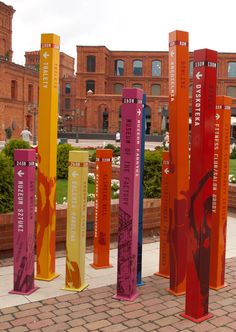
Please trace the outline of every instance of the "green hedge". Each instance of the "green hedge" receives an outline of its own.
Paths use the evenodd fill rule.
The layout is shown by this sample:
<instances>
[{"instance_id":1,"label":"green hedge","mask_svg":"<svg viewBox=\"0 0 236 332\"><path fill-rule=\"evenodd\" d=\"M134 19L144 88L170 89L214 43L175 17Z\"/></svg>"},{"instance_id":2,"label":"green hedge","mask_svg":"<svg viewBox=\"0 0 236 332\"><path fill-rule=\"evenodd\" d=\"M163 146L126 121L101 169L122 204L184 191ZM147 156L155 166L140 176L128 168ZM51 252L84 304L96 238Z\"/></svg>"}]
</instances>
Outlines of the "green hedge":
<instances>
[{"instance_id":1,"label":"green hedge","mask_svg":"<svg viewBox=\"0 0 236 332\"><path fill-rule=\"evenodd\" d=\"M236 148L234 147L230 155L230 159L236 159Z\"/></svg>"},{"instance_id":2,"label":"green hedge","mask_svg":"<svg viewBox=\"0 0 236 332\"><path fill-rule=\"evenodd\" d=\"M0 213L3 213L8 212L13 210L13 206L14 188L13 189L14 180L13 173L12 160L3 153L0 153Z\"/></svg>"},{"instance_id":3,"label":"green hedge","mask_svg":"<svg viewBox=\"0 0 236 332\"><path fill-rule=\"evenodd\" d=\"M161 195L161 178L162 172L161 174L162 168L162 150L157 150L155 151L145 151L144 170L144 175L143 179L144 187L144 197L147 198L159 198Z\"/></svg>"},{"instance_id":4,"label":"green hedge","mask_svg":"<svg viewBox=\"0 0 236 332\"><path fill-rule=\"evenodd\" d=\"M67 179L68 177L68 165L69 155L69 151L74 150L74 148L69 144L59 144L57 147L57 178L60 179Z\"/></svg>"},{"instance_id":5,"label":"green hedge","mask_svg":"<svg viewBox=\"0 0 236 332\"><path fill-rule=\"evenodd\" d=\"M2 151L2 153L3 153L11 159L11 163L13 167L14 164L14 150L17 149L30 149L31 147L29 143L25 141L21 140L19 140L13 139L6 143Z\"/></svg>"}]
</instances>

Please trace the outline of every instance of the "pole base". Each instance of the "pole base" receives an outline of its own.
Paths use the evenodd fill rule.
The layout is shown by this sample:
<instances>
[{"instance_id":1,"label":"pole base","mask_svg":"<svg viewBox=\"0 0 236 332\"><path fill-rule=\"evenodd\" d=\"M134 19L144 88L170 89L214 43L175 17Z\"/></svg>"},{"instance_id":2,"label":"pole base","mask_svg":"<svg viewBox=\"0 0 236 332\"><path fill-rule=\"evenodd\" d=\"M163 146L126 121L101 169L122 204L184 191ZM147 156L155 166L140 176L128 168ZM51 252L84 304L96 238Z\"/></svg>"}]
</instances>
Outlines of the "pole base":
<instances>
[{"instance_id":1,"label":"pole base","mask_svg":"<svg viewBox=\"0 0 236 332\"><path fill-rule=\"evenodd\" d=\"M99 266L94 263L91 263L90 266L95 269L102 269L113 268L113 265L109 264L104 266Z\"/></svg>"},{"instance_id":2,"label":"pole base","mask_svg":"<svg viewBox=\"0 0 236 332\"><path fill-rule=\"evenodd\" d=\"M130 297L127 297L119 295L114 295L112 298L119 300L128 301L133 301L138 297L138 293L136 293Z\"/></svg>"},{"instance_id":3,"label":"pole base","mask_svg":"<svg viewBox=\"0 0 236 332\"><path fill-rule=\"evenodd\" d=\"M184 313L180 314L180 316L184 318L185 318L194 322L195 323L200 323L213 317L213 314L208 313L208 314L203 316L199 318L195 318Z\"/></svg>"},{"instance_id":4,"label":"pole base","mask_svg":"<svg viewBox=\"0 0 236 332\"><path fill-rule=\"evenodd\" d=\"M51 281L55 279L60 275L58 274L54 274L54 275L48 278L46 277L38 276L38 275L34 278L37 280L47 281Z\"/></svg>"},{"instance_id":5,"label":"pole base","mask_svg":"<svg viewBox=\"0 0 236 332\"><path fill-rule=\"evenodd\" d=\"M168 278L169 280L170 277L171 276L160 272L156 272L153 274L161 277Z\"/></svg>"},{"instance_id":6,"label":"pole base","mask_svg":"<svg viewBox=\"0 0 236 332\"><path fill-rule=\"evenodd\" d=\"M217 290L216 291L223 288L227 287L229 285L226 283L217 287L211 286L210 284L209 288L213 290Z\"/></svg>"},{"instance_id":7,"label":"pole base","mask_svg":"<svg viewBox=\"0 0 236 332\"><path fill-rule=\"evenodd\" d=\"M29 295L36 291L36 290L40 288L41 287L36 286L35 287L31 289L31 290L27 292L15 291L16 290L9 291L9 294L24 295Z\"/></svg>"},{"instance_id":8,"label":"pole base","mask_svg":"<svg viewBox=\"0 0 236 332\"><path fill-rule=\"evenodd\" d=\"M165 289L171 294L175 296L180 296L185 294L187 292L183 291L185 292L176 292L172 290L169 288Z\"/></svg>"},{"instance_id":9,"label":"pole base","mask_svg":"<svg viewBox=\"0 0 236 332\"><path fill-rule=\"evenodd\" d=\"M76 292L80 292L84 290L84 289L88 287L88 284L85 284L79 287L80 288L66 287L66 286L61 289L63 290Z\"/></svg>"},{"instance_id":10,"label":"pole base","mask_svg":"<svg viewBox=\"0 0 236 332\"><path fill-rule=\"evenodd\" d=\"M142 281L137 281L137 284L135 284L139 287L145 285L145 283L141 280Z\"/></svg>"}]
</instances>

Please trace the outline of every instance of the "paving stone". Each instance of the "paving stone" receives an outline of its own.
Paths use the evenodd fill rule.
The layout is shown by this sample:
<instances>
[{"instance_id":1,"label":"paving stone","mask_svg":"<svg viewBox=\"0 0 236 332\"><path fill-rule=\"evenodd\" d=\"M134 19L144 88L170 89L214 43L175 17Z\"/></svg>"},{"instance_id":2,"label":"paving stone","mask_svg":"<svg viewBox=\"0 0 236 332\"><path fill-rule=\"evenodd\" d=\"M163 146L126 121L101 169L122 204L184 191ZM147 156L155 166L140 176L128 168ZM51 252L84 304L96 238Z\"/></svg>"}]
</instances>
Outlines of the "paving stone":
<instances>
[{"instance_id":1,"label":"paving stone","mask_svg":"<svg viewBox=\"0 0 236 332\"><path fill-rule=\"evenodd\" d=\"M112 324L109 321L105 320L101 320L99 321L93 322L85 324L84 327L88 329L90 331L96 330L100 330L100 329L108 326Z\"/></svg>"},{"instance_id":2,"label":"paving stone","mask_svg":"<svg viewBox=\"0 0 236 332\"><path fill-rule=\"evenodd\" d=\"M110 316L105 312L100 312L102 313L98 313L91 315L90 315L86 317L84 316L83 318L88 322L92 322L104 320L108 318Z\"/></svg>"},{"instance_id":3,"label":"paving stone","mask_svg":"<svg viewBox=\"0 0 236 332\"><path fill-rule=\"evenodd\" d=\"M36 322L34 322L27 324L27 328L28 327L30 331L43 328L44 327L53 325L55 323L50 319L43 319L45 320L40 320Z\"/></svg>"}]
</instances>

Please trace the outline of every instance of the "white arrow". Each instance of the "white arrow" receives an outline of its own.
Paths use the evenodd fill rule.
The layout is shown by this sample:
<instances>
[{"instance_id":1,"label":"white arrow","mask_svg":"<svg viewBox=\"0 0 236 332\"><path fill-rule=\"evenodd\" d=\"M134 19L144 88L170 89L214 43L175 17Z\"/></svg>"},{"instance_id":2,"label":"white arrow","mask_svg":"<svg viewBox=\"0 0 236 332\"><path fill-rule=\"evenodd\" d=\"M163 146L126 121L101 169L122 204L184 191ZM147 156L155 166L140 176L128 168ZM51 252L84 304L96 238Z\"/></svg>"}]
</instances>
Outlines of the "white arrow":
<instances>
[{"instance_id":1,"label":"white arrow","mask_svg":"<svg viewBox=\"0 0 236 332\"><path fill-rule=\"evenodd\" d=\"M167 168L163 171L167 174L169 174L169 169Z\"/></svg>"},{"instance_id":2,"label":"white arrow","mask_svg":"<svg viewBox=\"0 0 236 332\"><path fill-rule=\"evenodd\" d=\"M197 72L196 77L198 80L203 76L201 72Z\"/></svg>"},{"instance_id":3,"label":"white arrow","mask_svg":"<svg viewBox=\"0 0 236 332\"><path fill-rule=\"evenodd\" d=\"M141 111L139 108L137 112L140 117Z\"/></svg>"},{"instance_id":4,"label":"white arrow","mask_svg":"<svg viewBox=\"0 0 236 332\"><path fill-rule=\"evenodd\" d=\"M176 53L172 50L170 53L170 54L172 58L175 54Z\"/></svg>"},{"instance_id":5,"label":"white arrow","mask_svg":"<svg viewBox=\"0 0 236 332\"><path fill-rule=\"evenodd\" d=\"M98 164L97 166L96 164L96 170L100 169L99 168Z\"/></svg>"},{"instance_id":6,"label":"white arrow","mask_svg":"<svg viewBox=\"0 0 236 332\"><path fill-rule=\"evenodd\" d=\"M21 170L20 169L17 173L19 177L22 177L25 173Z\"/></svg>"},{"instance_id":7,"label":"white arrow","mask_svg":"<svg viewBox=\"0 0 236 332\"><path fill-rule=\"evenodd\" d=\"M74 177L78 176L78 174L75 170L74 172L73 170L72 175Z\"/></svg>"},{"instance_id":8,"label":"white arrow","mask_svg":"<svg viewBox=\"0 0 236 332\"><path fill-rule=\"evenodd\" d=\"M49 56L49 55L46 51L43 53L43 56L46 60Z\"/></svg>"},{"instance_id":9,"label":"white arrow","mask_svg":"<svg viewBox=\"0 0 236 332\"><path fill-rule=\"evenodd\" d=\"M216 120L219 120L220 116L220 114L216 113Z\"/></svg>"}]
</instances>

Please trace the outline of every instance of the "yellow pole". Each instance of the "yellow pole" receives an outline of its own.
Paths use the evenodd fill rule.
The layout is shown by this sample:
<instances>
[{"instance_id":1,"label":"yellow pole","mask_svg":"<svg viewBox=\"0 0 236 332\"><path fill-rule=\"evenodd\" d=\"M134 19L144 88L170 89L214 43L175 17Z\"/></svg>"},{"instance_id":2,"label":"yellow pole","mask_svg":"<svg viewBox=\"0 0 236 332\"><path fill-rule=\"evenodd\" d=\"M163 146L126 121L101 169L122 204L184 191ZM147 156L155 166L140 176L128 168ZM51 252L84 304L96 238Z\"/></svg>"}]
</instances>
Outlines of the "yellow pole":
<instances>
[{"instance_id":1,"label":"yellow pole","mask_svg":"<svg viewBox=\"0 0 236 332\"><path fill-rule=\"evenodd\" d=\"M57 130L58 108L59 65L60 51L59 53L60 43L60 37L53 34L42 34L41 39L40 64L40 78L39 101L38 130L38 191L37 214L37 236L36 240L37 246L37 272L36 279L45 280L49 281L58 276L55 272L55 246L56 214L56 169L57 147Z\"/></svg>"},{"instance_id":2,"label":"yellow pole","mask_svg":"<svg viewBox=\"0 0 236 332\"><path fill-rule=\"evenodd\" d=\"M88 175L88 152L82 151L70 151L69 156L68 190L67 224L66 253L66 277L64 289L74 291L81 291L89 285L85 283L85 264L86 242L86 229L87 207L87 197Z\"/></svg>"}]
</instances>

